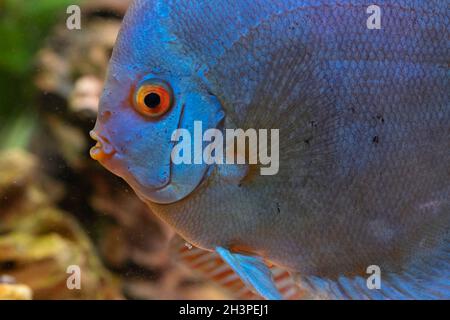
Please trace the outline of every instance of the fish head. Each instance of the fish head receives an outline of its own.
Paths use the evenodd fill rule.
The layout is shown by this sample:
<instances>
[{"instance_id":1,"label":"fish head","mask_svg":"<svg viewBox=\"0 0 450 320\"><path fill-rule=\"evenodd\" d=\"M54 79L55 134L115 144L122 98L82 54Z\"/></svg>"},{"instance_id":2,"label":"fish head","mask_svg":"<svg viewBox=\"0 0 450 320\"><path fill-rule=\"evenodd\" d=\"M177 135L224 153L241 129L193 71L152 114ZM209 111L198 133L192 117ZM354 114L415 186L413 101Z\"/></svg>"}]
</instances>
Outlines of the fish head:
<instances>
[{"instance_id":1,"label":"fish head","mask_svg":"<svg viewBox=\"0 0 450 320\"><path fill-rule=\"evenodd\" d=\"M91 157L98 161L108 169L125 180L143 200L159 203L172 203L182 199L194 191L207 174L209 166L203 163L199 164L187 163L173 164L171 154L174 145L173 136L177 129L183 128L194 136L194 121L201 121L204 129L220 127L224 115L219 100L209 92L201 77L197 73L193 62L180 53L168 31L163 11L152 9L153 1L135 1L125 17L110 63L104 91L101 98L96 124L90 135L98 143L91 150Z\"/></svg>"}]
</instances>

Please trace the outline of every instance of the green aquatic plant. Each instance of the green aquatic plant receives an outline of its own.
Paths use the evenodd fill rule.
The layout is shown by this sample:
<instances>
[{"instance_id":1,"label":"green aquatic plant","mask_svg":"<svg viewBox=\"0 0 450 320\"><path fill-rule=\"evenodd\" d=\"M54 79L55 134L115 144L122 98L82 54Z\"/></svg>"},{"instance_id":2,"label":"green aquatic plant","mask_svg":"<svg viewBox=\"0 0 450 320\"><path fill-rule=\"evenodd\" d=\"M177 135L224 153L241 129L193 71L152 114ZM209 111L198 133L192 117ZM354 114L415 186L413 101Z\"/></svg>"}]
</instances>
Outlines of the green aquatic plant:
<instances>
[{"instance_id":1,"label":"green aquatic plant","mask_svg":"<svg viewBox=\"0 0 450 320\"><path fill-rule=\"evenodd\" d=\"M52 27L59 21L65 18L67 5L78 4L79 0L41 0L37 1L21 0L0 0L0 125L0 149L12 147L26 147L37 120L34 98L36 97L36 89L33 83L33 76L35 69L35 55L42 46Z\"/></svg>"}]
</instances>

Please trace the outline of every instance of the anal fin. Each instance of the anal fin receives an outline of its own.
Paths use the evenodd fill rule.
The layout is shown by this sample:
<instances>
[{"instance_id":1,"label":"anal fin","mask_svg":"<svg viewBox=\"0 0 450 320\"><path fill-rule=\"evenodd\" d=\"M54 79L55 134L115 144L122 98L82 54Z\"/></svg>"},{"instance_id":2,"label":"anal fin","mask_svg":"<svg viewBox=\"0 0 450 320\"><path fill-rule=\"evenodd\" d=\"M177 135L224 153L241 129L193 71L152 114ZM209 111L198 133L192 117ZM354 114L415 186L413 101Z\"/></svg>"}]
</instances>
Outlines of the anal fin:
<instances>
[{"instance_id":1,"label":"anal fin","mask_svg":"<svg viewBox=\"0 0 450 320\"><path fill-rule=\"evenodd\" d=\"M248 286L254 287L251 284L247 285L230 265L215 251L208 251L189 245L179 236L175 236L171 242L172 251L175 255L177 261L181 263L201 276L211 281L223 289L231 294L231 296L237 299L254 300L261 299L261 295L251 290ZM282 298L286 300L291 300L305 298L306 293L298 285L295 278L287 271L277 266L271 266L270 270L276 287L281 294Z\"/></svg>"}]
</instances>

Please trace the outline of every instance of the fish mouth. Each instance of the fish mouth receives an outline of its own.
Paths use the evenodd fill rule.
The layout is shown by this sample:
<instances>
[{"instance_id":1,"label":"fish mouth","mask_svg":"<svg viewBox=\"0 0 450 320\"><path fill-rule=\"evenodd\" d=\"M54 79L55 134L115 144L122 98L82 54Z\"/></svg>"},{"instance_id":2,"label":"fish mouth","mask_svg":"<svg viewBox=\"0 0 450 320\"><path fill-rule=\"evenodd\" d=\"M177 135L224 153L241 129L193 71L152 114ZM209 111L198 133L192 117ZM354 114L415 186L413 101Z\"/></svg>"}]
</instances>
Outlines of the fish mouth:
<instances>
[{"instance_id":1,"label":"fish mouth","mask_svg":"<svg viewBox=\"0 0 450 320\"><path fill-rule=\"evenodd\" d=\"M102 165L115 174L127 181L132 188L138 193L137 190L144 190L144 193L151 192L157 192L167 187L170 183L170 179L161 185L154 187L147 186L143 184L137 179L131 173L124 169L121 156L115 149L112 145L110 141L104 136L98 133L93 129L89 134L92 139L96 141L96 144L90 150L90 155L92 159L99 161Z\"/></svg>"},{"instance_id":2,"label":"fish mouth","mask_svg":"<svg viewBox=\"0 0 450 320\"><path fill-rule=\"evenodd\" d=\"M96 145L91 148L90 151L90 155L94 160L101 161L110 158L114 155L116 151L112 146L108 139L103 136L92 130L91 132L90 130L90 137L94 140L96 141Z\"/></svg>"}]
</instances>

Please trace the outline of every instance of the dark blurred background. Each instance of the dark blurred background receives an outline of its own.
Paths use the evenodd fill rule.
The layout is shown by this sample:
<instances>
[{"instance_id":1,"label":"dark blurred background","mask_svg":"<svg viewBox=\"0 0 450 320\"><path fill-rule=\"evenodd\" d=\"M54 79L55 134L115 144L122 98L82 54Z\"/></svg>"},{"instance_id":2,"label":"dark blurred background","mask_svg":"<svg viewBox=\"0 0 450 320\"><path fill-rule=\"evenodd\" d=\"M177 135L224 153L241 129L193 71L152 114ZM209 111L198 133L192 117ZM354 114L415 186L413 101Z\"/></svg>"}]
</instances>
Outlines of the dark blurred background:
<instances>
[{"instance_id":1,"label":"dark blurred background","mask_svg":"<svg viewBox=\"0 0 450 320\"><path fill-rule=\"evenodd\" d=\"M216 299L230 298L225 293L173 259L169 247L173 233L158 221L123 182L90 159L88 150L92 145L88 133L94 126L98 103L109 58L129 0L38 0L0 0L0 299ZM81 30L70 30L66 27L67 7L74 4L81 6ZM66 283L68 277L67 268L72 264L81 268L81 290L69 290Z\"/></svg>"}]
</instances>

